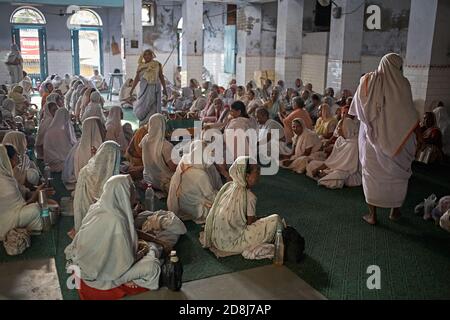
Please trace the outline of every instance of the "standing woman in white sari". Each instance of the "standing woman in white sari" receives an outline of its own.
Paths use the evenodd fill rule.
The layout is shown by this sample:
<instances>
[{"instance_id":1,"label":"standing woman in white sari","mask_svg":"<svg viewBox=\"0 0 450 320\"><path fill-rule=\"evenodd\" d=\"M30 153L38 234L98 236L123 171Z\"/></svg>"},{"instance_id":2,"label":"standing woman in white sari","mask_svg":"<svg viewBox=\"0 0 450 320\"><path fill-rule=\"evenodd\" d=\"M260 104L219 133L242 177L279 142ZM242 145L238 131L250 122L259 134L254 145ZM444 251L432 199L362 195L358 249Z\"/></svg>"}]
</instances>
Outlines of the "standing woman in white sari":
<instances>
[{"instance_id":1,"label":"standing woman in white sari","mask_svg":"<svg viewBox=\"0 0 450 320\"><path fill-rule=\"evenodd\" d=\"M138 68L130 94L132 96L136 87L140 82L140 88L137 101L134 106L134 112L136 116L140 121L140 125L144 125L153 114L161 112L161 84L163 88L163 95L167 96L166 84L161 63L155 60L156 56L152 50L148 49L140 56L138 63Z\"/></svg>"},{"instance_id":2,"label":"standing woman in white sari","mask_svg":"<svg viewBox=\"0 0 450 320\"><path fill-rule=\"evenodd\" d=\"M177 169L171 180L169 193L167 201L168 210L174 213L183 220L193 220L199 224L204 223L216 195L222 186L219 175L210 156L204 152L206 146L205 142L196 140L192 143L190 149L190 153L184 155L177 167Z\"/></svg>"},{"instance_id":3,"label":"standing woman in white sari","mask_svg":"<svg viewBox=\"0 0 450 320\"><path fill-rule=\"evenodd\" d=\"M23 78L23 59L19 50L19 46L16 44L12 44L10 53L7 56L5 63L9 72L11 79L11 83L14 84L18 84Z\"/></svg>"},{"instance_id":4,"label":"standing woman in white sari","mask_svg":"<svg viewBox=\"0 0 450 320\"><path fill-rule=\"evenodd\" d=\"M129 141L125 137L124 131L122 126L121 121L123 117L123 112L121 108L115 105L109 112L108 117L106 123L106 140L116 141L121 147L122 154L125 154L129 144Z\"/></svg>"},{"instance_id":5,"label":"standing woman in white sari","mask_svg":"<svg viewBox=\"0 0 450 320\"><path fill-rule=\"evenodd\" d=\"M166 193L168 193L170 185L170 181L177 167L173 162L171 158L171 155L173 147L171 143L166 140L166 122L164 116L160 114L155 114L148 120L148 134L143 139L141 143L142 149L142 155L144 166L144 170L143 174L145 182L152 184L153 187Z\"/></svg>"},{"instance_id":6,"label":"standing woman in white sari","mask_svg":"<svg viewBox=\"0 0 450 320\"><path fill-rule=\"evenodd\" d=\"M78 176L74 197L74 230L69 234L73 239L73 235L80 229L82 222L88 211L91 205L95 203L100 198L104 185L109 178L115 175L119 174L121 157L120 154L120 146L116 143L112 141L105 141L99 148L94 156L89 161L87 165L82 168Z\"/></svg>"},{"instance_id":7,"label":"standing woman in white sari","mask_svg":"<svg viewBox=\"0 0 450 320\"><path fill-rule=\"evenodd\" d=\"M400 209L406 197L409 179L412 174L411 165L415 157L416 147L416 138L414 134L418 130L419 116L414 107L410 83L403 75L403 59L397 54L388 54L382 58L377 71L366 74L361 80L360 84L348 114L357 116L361 123L359 139L360 155L364 191L370 214L364 216L364 220L374 226L377 222L376 207L391 209L390 219L395 221L401 217Z\"/></svg>"},{"instance_id":8,"label":"standing woman in white sari","mask_svg":"<svg viewBox=\"0 0 450 320\"><path fill-rule=\"evenodd\" d=\"M17 154L14 154L15 150L12 146L9 146L9 152L6 146L0 144L0 225L0 241L3 241L6 234L11 230L15 228L25 228L32 232L38 232L42 230L42 222L40 216L40 209L37 203L37 196L38 192L34 193L32 198L27 203L23 198L18 186L18 183L14 177L13 170L18 161ZM37 189L42 191L42 186Z\"/></svg>"},{"instance_id":9,"label":"standing woman in white sari","mask_svg":"<svg viewBox=\"0 0 450 320\"><path fill-rule=\"evenodd\" d=\"M277 229L281 225L281 220L279 216L275 214L265 218L256 219L256 204L257 198L250 189L257 184L260 173L258 165L249 164L250 157L239 157L230 168L230 175L233 181L224 185L216 197L206 220L203 243L204 247L209 248L213 251L217 249L226 254L239 254L247 250L266 243L273 243Z\"/></svg>"},{"instance_id":10,"label":"standing woman in white sari","mask_svg":"<svg viewBox=\"0 0 450 320\"><path fill-rule=\"evenodd\" d=\"M135 192L130 176L118 175L109 179L104 186L102 195L96 204L92 205L72 243L65 250L66 258L71 264L76 265L80 268L81 288L81 294L84 286L104 291L116 288L123 285L134 287L138 286L146 289L155 290L159 288L160 263L158 259L159 255L154 250L142 248L138 240L138 235L135 229L132 205L135 200Z\"/></svg>"},{"instance_id":11,"label":"standing woman in white sari","mask_svg":"<svg viewBox=\"0 0 450 320\"><path fill-rule=\"evenodd\" d=\"M56 112L52 122L46 132L44 139L44 162L50 166L51 172L62 172L63 170L65 160L71 149L77 142L73 126L71 121L69 112L64 108L60 108Z\"/></svg>"},{"instance_id":12,"label":"standing woman in white sari","mask_svg":"<svg viewBox=\"0 0 450 320\"><path fill-rule=\"evenodd\" d=\"M362 184L361 169L359 158L358 141L358 127L359 125L356 121L346 117L339 122L337 129L339 136L334 145L333 151L326 161L313 161L308 164L307 169L307 174L310 178L317 179L319 185L332 189L339 189L345 186L350 187L360 186Z\"/></svg>"}]
</instances>

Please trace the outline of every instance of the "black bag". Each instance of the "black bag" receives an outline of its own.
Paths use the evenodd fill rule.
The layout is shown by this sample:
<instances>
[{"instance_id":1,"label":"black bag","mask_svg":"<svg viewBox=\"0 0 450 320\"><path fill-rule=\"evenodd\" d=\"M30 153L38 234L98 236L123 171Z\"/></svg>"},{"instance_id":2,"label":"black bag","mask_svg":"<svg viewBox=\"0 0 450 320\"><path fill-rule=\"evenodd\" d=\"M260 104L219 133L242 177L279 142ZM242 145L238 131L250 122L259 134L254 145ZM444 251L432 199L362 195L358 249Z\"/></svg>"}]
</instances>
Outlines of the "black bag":
<instances>
[{"instance_id":1,"label":"black bag","mask_svg":"<svg viewBox=\"0 0 450 320\"><path fill-rule=\"evenodd\" d=\"M290 262L299 263L303 256L305 248L305 240L298 232L295 228L289 226L284 229L282 233L285 250L284 259L286 262Z\"/></svg>"}]
</instances>

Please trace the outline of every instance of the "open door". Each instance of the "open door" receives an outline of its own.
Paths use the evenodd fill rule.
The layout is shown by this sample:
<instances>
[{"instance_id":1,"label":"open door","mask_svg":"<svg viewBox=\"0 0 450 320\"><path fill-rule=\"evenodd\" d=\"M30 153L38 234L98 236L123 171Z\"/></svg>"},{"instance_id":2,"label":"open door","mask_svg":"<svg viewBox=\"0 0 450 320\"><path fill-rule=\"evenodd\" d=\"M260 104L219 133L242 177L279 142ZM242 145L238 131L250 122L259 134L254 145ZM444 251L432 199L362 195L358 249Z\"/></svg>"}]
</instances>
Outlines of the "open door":
<instances>
[{"instance_id":1,"label":"open door","mask_svg":"<svg viewBox=\"0 0 450 320\"><path fill-rule=\"evenodd\" d=\"M98 70L103 75L103 62L102 33L100 29L94 28L71 29L73 67L74 74L83 76L89 78L94 74L94 70Z\"/></svg>"}]
</instances>

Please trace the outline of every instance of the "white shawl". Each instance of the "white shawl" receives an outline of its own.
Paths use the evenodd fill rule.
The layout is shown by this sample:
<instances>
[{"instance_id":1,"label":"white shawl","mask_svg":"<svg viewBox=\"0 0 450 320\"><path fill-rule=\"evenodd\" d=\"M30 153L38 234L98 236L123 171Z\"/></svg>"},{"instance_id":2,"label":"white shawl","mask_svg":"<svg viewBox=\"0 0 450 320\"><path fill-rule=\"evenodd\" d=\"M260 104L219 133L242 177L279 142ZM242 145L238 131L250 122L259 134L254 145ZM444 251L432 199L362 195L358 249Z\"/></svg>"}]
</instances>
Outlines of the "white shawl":
<instances>
[{"instance_id":1,"label":"white shawl","mask_svg":"<svg viewBox=\"0 0 450 320\"><path fill-rule=\"evenodd\" d=\"M113 281L118 279L128 271L135 264L138 245L138 238L135 230L133 214L130 201L130 197L132 181L129 176L119 175L111 178L105 183L102 194L98 202L91 207L73 241L65 250L67 260L71 261L81 269L81 279L88 281Z\"/></svg>"},{"instance_id":2,"label":"white shawl","mask_svg":"<svg viewBox=\"0 0 450 320\"><path fill-rule=\"evenodd\" d=\"M120 164L120 148L118 144L112 141L105 141L99 148L95 156L90 159L87 165L82 168L79 174L74 196L74 214L75 230L78 231L81 226L82 221L88 211L90 206L98 200L101 194L104 185L109 178L115 175L119 174Z\"/></svg>"},{"instance_id":3,"label":"white shawl","mask_svg":"<svg viewBox=\"0 0 450 320\"><path fill-rule=\"evenodd\" d=\"M117 142L121 147L122 154L126 152L129 143L125 137L121 122L121 118L122 112L121 108L115 105L110 111L107 119L106 126L106 140L111 140Z\"/></svg>"},{"instance_id":4,"label":"white shawl","mask_svg":"<svg viewBox=\"0 0 450 320\"><path fill-rule=\"evenodd\" d=\"M382 58L377 71L369 73L362 78L358 89L351 106L349 113L358 117L358 119L366 125L367 131L367 136L371 144L388 156L393 157L399 153L419 122L419 117L413 104L411 88L409 81L403 76L402 71L403 59L397 54L390 53Z\"/></svg>"},{"instance_id":5,"label":"white shawl","mask_svg":"<svg viewBox=\"0 0 450 320\"><path fill-rule=\"evenodd\" d=\"M19 157L20 163L13 171L16 179L19 183L23 185L26 181L27 169L37 169L36 165L30 160L27 154L27 141L26 136L23 132L17 131L11 131L6 134L2 142L4 145L9 144L15 147Z\"/></svg>"}]
</instances>

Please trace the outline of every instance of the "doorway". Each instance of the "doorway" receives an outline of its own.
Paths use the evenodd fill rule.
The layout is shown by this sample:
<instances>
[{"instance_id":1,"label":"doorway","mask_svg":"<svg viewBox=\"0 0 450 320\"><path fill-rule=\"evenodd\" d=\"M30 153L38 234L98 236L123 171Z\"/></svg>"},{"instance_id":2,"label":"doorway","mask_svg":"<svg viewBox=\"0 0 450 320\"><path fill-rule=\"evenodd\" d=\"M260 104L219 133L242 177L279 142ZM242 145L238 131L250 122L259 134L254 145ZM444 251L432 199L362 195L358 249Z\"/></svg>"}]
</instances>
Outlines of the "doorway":
<instances>
[{"instance_id":1,"label":"doorway","mask_svg":"<svg viewBox=\"0 0 450 320\"><path fill-rule=\"evenodd\" d=\"M88 78L92 77L94 73L94 70L98 70L103 75L103 63L102 40L102 33L100 29L96 28L80 28L80 29L71 29L72 47L73 69L75 75L81 75Z\"/></svg>"}]
</instances>

